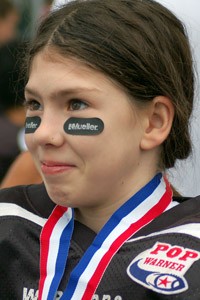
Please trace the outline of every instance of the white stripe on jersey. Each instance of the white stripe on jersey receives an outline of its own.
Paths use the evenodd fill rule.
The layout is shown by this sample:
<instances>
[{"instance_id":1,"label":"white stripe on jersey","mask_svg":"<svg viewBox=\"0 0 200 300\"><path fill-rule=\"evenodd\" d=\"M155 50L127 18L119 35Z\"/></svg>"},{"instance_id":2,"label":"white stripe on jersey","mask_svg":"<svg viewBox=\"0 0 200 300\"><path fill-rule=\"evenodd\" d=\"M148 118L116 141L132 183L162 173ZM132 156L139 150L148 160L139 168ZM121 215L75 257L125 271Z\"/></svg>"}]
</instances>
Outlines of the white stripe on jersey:
<instances>
[{"instance_id":1,"label":"white stripe on jersey","mask_svg":"<svg viewBox=\"0 0 200 300\"><path fill-rule=\"evenodd\" d=\"M28 211L25 209L15 204L9 203L0 203L0 216L11 216L20 217L32 222L39 225L43 227L46 222L47 219L40 217L33 213Z\"/></svg>"},{"instance_id":2,"label":"white stripe on jersey","mask_svg":"<svg viewBox=\"0 0 200 300\"><path fill-rule=\"evenodd\" d=\"M188 223L190 224L186 224L171 228L155 232L151 234L143 236L136 238L131 239L126 242L127 243L151 237L159 235L174 233L179 233L189 235L197 238L200 239L200 223Z\"/></svg>"}]
</instances>

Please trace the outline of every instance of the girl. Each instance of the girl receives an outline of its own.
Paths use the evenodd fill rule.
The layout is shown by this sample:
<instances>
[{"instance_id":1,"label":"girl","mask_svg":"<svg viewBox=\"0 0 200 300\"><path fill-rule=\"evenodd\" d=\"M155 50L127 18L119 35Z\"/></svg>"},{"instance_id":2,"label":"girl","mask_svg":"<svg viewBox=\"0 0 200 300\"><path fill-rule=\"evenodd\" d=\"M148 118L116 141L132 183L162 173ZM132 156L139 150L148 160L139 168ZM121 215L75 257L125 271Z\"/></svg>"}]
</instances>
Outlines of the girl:
<instances>
[{"instance_id":1,"label":"girl","mask_svg":"<svg viewBox=\"0 0 200 300\"><path fill-rule=\"evenodd\" d=\"M153 299L200 299L198 276L200 269L200 223L200 199L185 199L174 196L164 170L173 166L176 160L186 158L191 150L188 123L193 104L193 72L191 52L183 25L172 13L158 3L148 0L75 0L49 16L41 25L30 49L27 61L27 81L25 92L27 116L25 127L27 146L43 179L44 185L19 187L0 191L2 223L1 227L2 287L4 299L74 299L112 300Z\"/></svg>"}]
</instances>

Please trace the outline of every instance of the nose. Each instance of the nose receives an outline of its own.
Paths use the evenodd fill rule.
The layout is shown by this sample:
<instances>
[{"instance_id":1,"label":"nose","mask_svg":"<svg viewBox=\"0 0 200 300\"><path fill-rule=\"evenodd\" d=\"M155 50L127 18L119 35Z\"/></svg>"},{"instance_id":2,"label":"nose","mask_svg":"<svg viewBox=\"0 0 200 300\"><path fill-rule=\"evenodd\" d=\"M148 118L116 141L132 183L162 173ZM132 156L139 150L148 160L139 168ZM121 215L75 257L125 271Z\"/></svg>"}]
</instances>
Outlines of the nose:
<instances>
[{"instance_id":1,"label":"nose","mask_svg":"<svg viewBox=\"0 0 200 300\"><path fill-rule=\"evenodd\" d=\"M44 114L41 119L41 123L33 134L33 137L34 143L43 146L50 145L58 147L62 145L64 142L64 134L63 125L61 121L56 118L56 115L50 116L48 116Z\"/></svg>"}]
</instances>

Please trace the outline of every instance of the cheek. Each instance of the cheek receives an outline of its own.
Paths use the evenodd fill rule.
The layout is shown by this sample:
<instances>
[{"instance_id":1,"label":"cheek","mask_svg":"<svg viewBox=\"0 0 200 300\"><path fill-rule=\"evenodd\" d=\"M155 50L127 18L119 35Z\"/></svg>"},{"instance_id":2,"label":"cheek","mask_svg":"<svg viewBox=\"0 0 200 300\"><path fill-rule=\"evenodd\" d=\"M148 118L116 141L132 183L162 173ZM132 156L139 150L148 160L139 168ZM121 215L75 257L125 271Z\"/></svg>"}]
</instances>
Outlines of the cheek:
<instances>
[{"instance_id":1,"label":"cheek","mask_svg":"<svg viewBox=\"0 0 200 300\"><path fill-rule=\"evenodd\" d=\"M96 157L101 149L103 142L105 133L104 132L104 122L100 119L95 117L93 118L78 118L72 117L67 120L64 124L63 128L68 142L73 150L75 152L84 159L90 160L91 157Z\"/></svg>"},{"instance_id":2,"label":"cheek","mask_svg":"<svg viewBox=\"0 0 200 300\"><path fill-rule=\"evenodd\" d=\"M31 152L31 151L34 147L33 148L33 143L32 134L25 134L25 142L27 147L30 152Z\"/></svg>"},{"instance_id":3,"label":"cheek","mask_svg":"<svg viewBox=\"0 0 200 300\"><path fill-rule=\"evenodd\" d=\"M29 134L33 133L37 130L41 123L41 118L37 116L33 117L27 117L25 121L25 134Z\"/></svg>"},{"instance_id":4,"label":"cheek","mask_svg":"<svg viewBox=\"0 0 200 300\"><path fill-rule=\"evenodd\" d=\"M31 152L31 150L33 147L33 135L36 130L37 130L41 123L41 118L37 116L33 117L27 117L25 121L25 142L27 146L27 147Z\"/></svg>"},{"instance_id":5,"label":"cheek","mask_svg":"<svg viewBox=\"0 0 200 300\"><path fill-rule=\"evenodd\" d=\"M102 136L95 137L89 136L68 136L68 143L73 151L74 152L80 157L84 160L87 160L87 162L94 159L97 159L98 155L101 153L102 149Z\"/></svg>"}]
</instances>

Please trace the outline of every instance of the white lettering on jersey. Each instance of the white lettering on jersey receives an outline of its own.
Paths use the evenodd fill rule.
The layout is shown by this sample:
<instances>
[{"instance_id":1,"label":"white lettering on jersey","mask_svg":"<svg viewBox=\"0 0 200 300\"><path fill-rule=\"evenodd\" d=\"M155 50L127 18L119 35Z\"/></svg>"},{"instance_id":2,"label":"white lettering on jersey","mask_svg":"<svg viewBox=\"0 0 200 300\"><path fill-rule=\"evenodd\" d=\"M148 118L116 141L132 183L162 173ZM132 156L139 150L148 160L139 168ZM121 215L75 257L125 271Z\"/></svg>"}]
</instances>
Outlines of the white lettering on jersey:
<instances>
[{"instance_id":1,"label":"white lettering on jersey","mask_svg":"<svg viewBox=\"0 0 200 300\"><path fill-rule=\"evenodd\" d=\"M103 297L101 297L96 294L92 297L92 300L123 300L121 296L119 296L119 295L114 297L114 298L109 295L103 295Z\"/></svg>"},{"instance_id":2,"label":"white lettering on jersey","mask_svg":"<svg viewBox=\"0 0 200 300\"><path fill-rule=\"evenodd\" d=\"M29 289L25 287L23 289L23 296L22 300L38 300L38 292L40 291L33 289ZM63 294L63 292L61 291L57 291L57 293L55 299L56 300L60 300L60 299Z\"/></svg>"},{"instance_id":3,"label":"white lettering on jersey","mask_svg":"<svg viewBox=\"0 0 200 300\"><path fill-rule=\"evenodd\" d=\"M28 288L24 287L23 292L23 298L21 299L26 300L37 300L38 298L38 290L35 291L34 289L29 289L28 291Z\"/></svg>"},{"instance_id":4,"label":"white lettering on jersey","mask_svg":"<svg viewBox=\"0 0 200 300\"><path fill-rule=\"evenodd\" d=\"M26 287L24 287L23 290L23 296L22 300L38 300L38 292L40 291L33 289L29 289ZM100 296L96 294L92 297L92 300L123 300L121 296L117 295L118 296L113 297L110 295L106 295ZM56 300L60 300L61 296L62 298L63 292L58 290L55 299Z\"/></svg>"}]
</instances>

